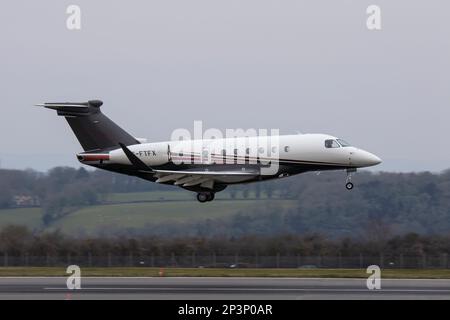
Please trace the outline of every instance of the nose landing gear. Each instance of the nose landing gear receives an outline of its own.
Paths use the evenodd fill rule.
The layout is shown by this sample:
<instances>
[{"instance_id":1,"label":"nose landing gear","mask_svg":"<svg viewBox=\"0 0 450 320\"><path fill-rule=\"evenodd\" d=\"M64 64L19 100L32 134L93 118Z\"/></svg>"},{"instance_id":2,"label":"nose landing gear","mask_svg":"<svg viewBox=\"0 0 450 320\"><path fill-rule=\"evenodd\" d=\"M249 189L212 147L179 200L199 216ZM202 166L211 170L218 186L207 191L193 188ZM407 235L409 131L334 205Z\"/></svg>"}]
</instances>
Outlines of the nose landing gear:
<instances>
[{"instance_id":1,"label":"nose landing gear","mask_svg":"<svg viewBox=\"0 0 450 320\"><path fill-rule=\"evenodd\" d=\"M348 168L347 171L346 185L345 186L347 190L352 190L354 188L354 184L351 181L352 174L356 172L356 168Z\"/></svg>"},{"instance_id":2,"label":"nose landing gear","mask_svg":"<svg viewBox=\"0 0 450 320\"><path fill-rule=\"evenodd\" d=\"M214 200L215 195L214 192L201 192L197 194L197 200L202 203Z\"/></svg>"}]
</instances>

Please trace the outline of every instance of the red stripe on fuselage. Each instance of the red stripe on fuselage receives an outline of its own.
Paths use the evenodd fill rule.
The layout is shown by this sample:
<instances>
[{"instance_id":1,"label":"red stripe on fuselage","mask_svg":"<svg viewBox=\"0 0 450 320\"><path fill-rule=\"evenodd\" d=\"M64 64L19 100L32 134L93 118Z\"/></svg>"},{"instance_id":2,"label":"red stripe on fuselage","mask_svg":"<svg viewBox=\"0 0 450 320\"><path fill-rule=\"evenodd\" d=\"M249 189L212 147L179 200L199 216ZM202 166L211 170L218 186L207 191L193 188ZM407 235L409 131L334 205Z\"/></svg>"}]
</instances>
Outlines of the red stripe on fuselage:
<instances>
[{"instance_id":1,"label":"red stripe on fuselage","mask_svg":"<svg viewBox=\"0 0 450 320\"><path fill-rule=\"evenodd\" d=\"M82 154L78 156L81 156L83 161L95 161L106 160L110 160L110 158L109 154Z\"/></svg>"}]
</instances>

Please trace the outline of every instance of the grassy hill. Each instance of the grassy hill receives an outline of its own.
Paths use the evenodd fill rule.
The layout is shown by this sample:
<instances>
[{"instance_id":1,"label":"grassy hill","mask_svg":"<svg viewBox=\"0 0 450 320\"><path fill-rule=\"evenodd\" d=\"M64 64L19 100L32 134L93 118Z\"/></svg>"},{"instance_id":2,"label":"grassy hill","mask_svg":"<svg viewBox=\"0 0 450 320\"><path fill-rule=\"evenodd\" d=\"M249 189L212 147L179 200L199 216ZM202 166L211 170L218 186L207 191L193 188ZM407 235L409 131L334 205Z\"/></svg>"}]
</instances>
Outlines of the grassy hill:
<instances>
[{"instance_id":1,"label":"grassy hill","mask_svg":"<svg viewBox=\"0 0 450 320\"><path fill-rule=\"evenodd\" d=\"M13 224L26 226L32 229L42 227L42 212L40 208L19 208L15 209L0 209L0 227Z\"/></svg>"},{"instance_id":2,"label":"grassy hill","mask_svg":"<svg viewBox=\"0 0 450 320\"><path fill-rule=\"evenodd\" d=\"M215 201L201 204L195 200L195 194L187 192L171 191L153 191L155 192L119 193L107 195L104 200L105 204L80 208L73 211L48 227L50 229L58 229L68 234L75 234L81 231L88 234L93 234L109 227L132 228L139 228L151 224L175 221L182 222L211 218L226 217L260 207L266 207L270 202L277 201L278 205L285 208L294 206L295 201L263 198L258 200L251 194L246 200L240 194L236 194L236 199L232 199L228 193L217 194ZM42 212L40 208L0 209L0 227L11 224L25 225L32 229L43 228L42 219Z\"/></svg>"}]
</instances>

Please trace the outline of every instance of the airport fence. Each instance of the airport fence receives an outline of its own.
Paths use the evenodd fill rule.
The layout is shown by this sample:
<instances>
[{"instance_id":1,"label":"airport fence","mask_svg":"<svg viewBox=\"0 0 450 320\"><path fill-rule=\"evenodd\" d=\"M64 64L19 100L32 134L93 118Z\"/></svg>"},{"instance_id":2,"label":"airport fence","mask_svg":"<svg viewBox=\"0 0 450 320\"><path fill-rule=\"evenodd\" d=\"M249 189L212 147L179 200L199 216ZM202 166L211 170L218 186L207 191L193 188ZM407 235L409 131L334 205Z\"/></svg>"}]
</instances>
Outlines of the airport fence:
<instances>
[{"instance_id":1,"label":"airport fence","mask_svg":"<svg viewBox=\"0 0 450 320\"><path fill-rule=\"evenodd\" d=\"M368 256L362 255L349 257L340 255L334 256L308 256L294 255L286 256L282 255L266 256L252 255L254 256L230 255L225 256L213 254L209 255L199 255L179 256L172 254L162 256L158 255L138 256L134 255L120 256L109 254L102 256L94 256L90 255L80 256L67 255L63 256L32 256L25 254L18 256L14 256L3 253L0 257L0 262L5 267L62 267L74 264L84 267L167 267L190 268L302 268L365 268L370 265L378 265L383 268L450 268L447 254L436 256L409 256L405 255L391 256L380 255L376 256Z\"/></svg>"}]
</instances>

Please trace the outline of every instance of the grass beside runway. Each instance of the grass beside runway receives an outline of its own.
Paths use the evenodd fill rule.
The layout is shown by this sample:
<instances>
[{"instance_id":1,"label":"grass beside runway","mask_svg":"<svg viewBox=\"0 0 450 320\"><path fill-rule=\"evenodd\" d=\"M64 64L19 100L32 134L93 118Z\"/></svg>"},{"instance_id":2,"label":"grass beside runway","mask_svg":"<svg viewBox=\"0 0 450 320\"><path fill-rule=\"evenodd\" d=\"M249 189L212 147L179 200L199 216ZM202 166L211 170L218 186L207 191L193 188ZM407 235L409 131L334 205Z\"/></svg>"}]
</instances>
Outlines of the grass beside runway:
<instances>
[{"instance_id":1,"label":"grass beside runway","mask_svg":"<svg viewBox=\"0 0 450 320\"><path fill-rule=\"evenodd\" d=\"M231 269L209 268L144 268L140 267L134 268L117 268L113 267L107 268L87 268L81 268L82 276L91 277L158 277L162 276L169 277L283 277L306 278L366 278L369 276L364 269ZM387 279L450 279L450 269L386 269L382 271L381 277ZM0 277L20 277L24 276L35 277L66 277L67 275L64 268L54 267L2 267L0 270Z\"/></svg>"}]
</instances>

